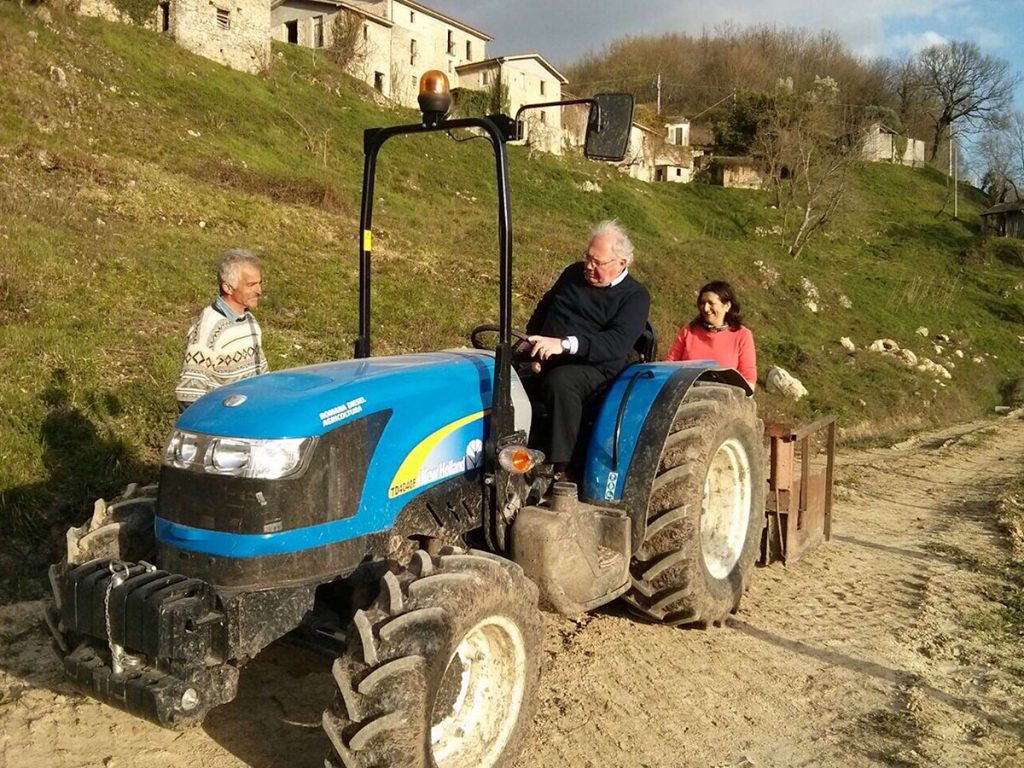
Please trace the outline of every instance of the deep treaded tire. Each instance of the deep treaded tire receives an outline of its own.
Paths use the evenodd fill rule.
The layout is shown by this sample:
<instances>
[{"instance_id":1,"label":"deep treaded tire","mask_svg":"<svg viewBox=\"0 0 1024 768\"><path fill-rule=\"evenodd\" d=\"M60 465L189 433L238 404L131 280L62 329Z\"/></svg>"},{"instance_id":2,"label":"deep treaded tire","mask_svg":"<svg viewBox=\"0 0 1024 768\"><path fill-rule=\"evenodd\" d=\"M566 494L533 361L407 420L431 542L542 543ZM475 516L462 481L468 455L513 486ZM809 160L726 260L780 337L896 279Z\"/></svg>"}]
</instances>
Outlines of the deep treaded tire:
<instances>
[{"instance_id":1,"label":"deep treaded tire","mask_svg":"<svg viewBox=\"0 0 1024 768\"><path fill-rule=\"evenodd\" d=\"M96 499L92 516L88 522L79 527L70 527L67 534L67 564L81 564L97 558L113 558L135 562L152 559L155 553L154 520L158 485L141 486L133 482L118 496L109 502L103 499Z\"/></svg>"},{"instance_id":2,"label":"deep treaded tire","mask_svg":"<svg viewBox=\"0 0 1024 768\"><path fill-rule=\"evenodd\" d=\"M332 672L339 689L333 705L324 712L323 725L334 747L325 764L352 768L495 768L512 762L532 718L540 669L541 619L537 606L537 589L517 564L486 552L453 550L436 558L416 551L408 568L399 574L385 573L375 605L356 612L349 652L335 661Z\"/></svg>"},{"instance_id":3,"label":"deep treaded tire","mask_svg":"<svg viewBox=\"0 0 1024 768\"><path fill-rule=\"evenodd\" d=\"M765 485L761 420L757 419L755 402L735 387L698 382L680 404L662 450L659 466L651 491L645 540L631 561L632 588L623 599L642 615L669 624L718 624L737 609L758 551L763 520Z\"/></svg>"}]
</instances>

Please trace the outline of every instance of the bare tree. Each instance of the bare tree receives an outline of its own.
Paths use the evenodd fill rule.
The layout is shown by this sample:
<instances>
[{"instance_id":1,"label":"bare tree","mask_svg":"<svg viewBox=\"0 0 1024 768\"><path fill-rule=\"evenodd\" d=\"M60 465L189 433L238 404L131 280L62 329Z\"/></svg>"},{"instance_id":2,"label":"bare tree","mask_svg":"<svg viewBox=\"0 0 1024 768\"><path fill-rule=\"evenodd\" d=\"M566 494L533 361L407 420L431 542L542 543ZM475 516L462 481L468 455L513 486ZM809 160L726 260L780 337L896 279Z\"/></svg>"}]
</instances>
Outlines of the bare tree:
<instances>
[{"instance_id":1,"label":"bare tree","mask_svg":"<svg viewBox=\"0 0 1024 768\"><path fill-rule=\"evenodd\" d=\"M993 124L1004 116L1012 101L1013 91L1020 79L1011 72L1007 60L983 54L976 44L969 42L952 42L926 48L917 57L917 68L922 88L935 102L931 115L934 122L933 136L929 158L934 163L942 138L948 135L950 125L955 121L963 119L970 130Z\"/></svg>"},{"instance_id":2,"label":"bare tree","mask_svg":"<svg viewBox=\"0 0 1024 768\"><path fill-rule=\"evenodd\" d=\"M758 120L750 151L765 169L768 184L783 215L783 235L791 256L798 257L811 239L824 230L839 208L846 190L848 171L860 154L863 138L861 117L854 115L840 104L838 83L830 77L816 77L812 88L803 92L795 91L790 80L781 80L773 91L756 97Z\"/></svg>"},{"instance_id":3,"label":"bare tree","mask_svg":"<svg viewBox=\"0 0 1024 768\"><path fill-rule=\"evenodd\" d=\"M334 16L331 26L331 39L326 51L327 57L343 68L355 67L362 61L366 53L363 32L363 22L356 14L346 9L342 9Z\"/></svg>"},{"instance_id":4,"label":"bare tree","mask_svg":"<svg viewBox=\"0 0 1024 768\"><path fill-rule=\"evenodd\" d=\"M1018 161L1009 130L994 130L984 133L977 145L977 152L985 168L981 185L988 196L991 203L995 204L1019 198L1017 179L1019 175Z\"/></svg>"}]
</instances>

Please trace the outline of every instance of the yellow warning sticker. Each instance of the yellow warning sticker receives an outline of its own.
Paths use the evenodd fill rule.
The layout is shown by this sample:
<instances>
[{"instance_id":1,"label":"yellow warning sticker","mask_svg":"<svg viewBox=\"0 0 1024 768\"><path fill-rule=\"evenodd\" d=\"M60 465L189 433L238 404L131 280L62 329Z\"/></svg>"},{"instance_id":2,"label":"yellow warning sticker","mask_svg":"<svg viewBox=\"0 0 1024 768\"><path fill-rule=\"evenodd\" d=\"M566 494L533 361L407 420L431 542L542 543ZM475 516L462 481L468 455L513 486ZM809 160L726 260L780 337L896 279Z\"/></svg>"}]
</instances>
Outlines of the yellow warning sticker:
<instances>
[{"instance_id":1,"label":"yellow warning sticker","mask_svg":"<svg viewBox=\"0 0 1024 768\"><path fill-rule=\"evenodd\" d=\"M372 251L372 230L364 230L363 235L363 246L365 251Z\"/></svg>"}]
</instances>

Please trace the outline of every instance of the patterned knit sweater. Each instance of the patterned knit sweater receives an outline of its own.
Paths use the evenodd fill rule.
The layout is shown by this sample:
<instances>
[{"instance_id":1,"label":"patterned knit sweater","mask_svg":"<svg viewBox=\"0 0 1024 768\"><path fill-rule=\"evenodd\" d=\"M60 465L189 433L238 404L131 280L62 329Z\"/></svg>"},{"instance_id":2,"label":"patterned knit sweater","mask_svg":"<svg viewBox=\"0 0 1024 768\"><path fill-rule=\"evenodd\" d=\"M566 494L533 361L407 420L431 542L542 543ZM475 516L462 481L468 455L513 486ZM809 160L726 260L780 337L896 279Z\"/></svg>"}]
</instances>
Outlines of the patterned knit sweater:
<instances>
[{"instance_id":1,"label":"patterned knit sweater","mask_svg":"<svg viewBox=\"0 0 1024 768\"><path fill-rule=\"evenodd\" d=\"M212 304L202 309L188 332L180 377L175 392L178 403L189 405L208 392L224 385L266 372L268 365L262 347L261 329L254 316L247 310L237 321L226 317Z\"/></svg>"}]
</instances>

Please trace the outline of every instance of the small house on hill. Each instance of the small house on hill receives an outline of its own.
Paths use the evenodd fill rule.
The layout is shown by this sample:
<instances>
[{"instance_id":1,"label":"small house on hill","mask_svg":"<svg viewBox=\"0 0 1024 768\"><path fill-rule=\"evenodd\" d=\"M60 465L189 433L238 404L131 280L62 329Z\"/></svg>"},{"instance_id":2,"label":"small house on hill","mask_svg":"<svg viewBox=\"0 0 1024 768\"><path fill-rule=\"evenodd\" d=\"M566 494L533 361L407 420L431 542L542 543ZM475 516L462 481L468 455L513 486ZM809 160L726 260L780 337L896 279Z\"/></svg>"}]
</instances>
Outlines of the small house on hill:
<instances>
[{"instance_id":1,"label":"small house on hill","mask_svg":"<svg viewBox=\"0 0 1024 768\"><path fill-rule=\"evenodd\" d=\"M1024 238L1024 201L1017 201L1001 203L981 212L983 235L998 237L1005 237Z\"/></svg>"},{"instance_id":2,"label":"small house on hill","mask_svg":"<svg viewBox=\"0 0 1024 768\"><path fill-rule=\"evenodd\" d=\"M924 166L925 152L924 141L903 136L894 130L879 122L874 122L866 129L862 149L862 157L869 162L888 162L916 167Z\"/></svg>"},{"instance_id":3,"label":"small house on hill","mask_svg":"<svg viewBox=\"0 0 1024 768\"><path fill-rule=\"evenodd\" d=\"M710 169L711 183L725 187L752 189L760 189L763 185L763 174L760 164L751 157L733 157L722 156L712 158L709 165Z\"/></svg>"}]
</instances>

